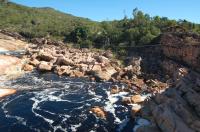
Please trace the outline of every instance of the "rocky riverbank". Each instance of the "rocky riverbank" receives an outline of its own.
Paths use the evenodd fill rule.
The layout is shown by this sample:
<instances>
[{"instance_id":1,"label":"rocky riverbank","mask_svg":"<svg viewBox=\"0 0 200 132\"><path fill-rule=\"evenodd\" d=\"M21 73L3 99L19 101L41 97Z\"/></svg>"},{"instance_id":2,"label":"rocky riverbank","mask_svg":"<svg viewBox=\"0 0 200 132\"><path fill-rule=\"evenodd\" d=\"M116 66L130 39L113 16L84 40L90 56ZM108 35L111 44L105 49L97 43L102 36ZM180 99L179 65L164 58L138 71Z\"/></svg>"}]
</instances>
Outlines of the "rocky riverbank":
<instances>
[{"instance_id":1,"label":"rocky riverbank","mask_svg":"<svg viewBox=\"0 0 200 132\"><path fill-rule=\"evenodd\" d=\"M161 46L155 48L159 51L154 53L148 50L141 53L148 55L133 54L132 56L128 56L128 62L122 65L121 61L116 58L111 51L107 51L92 49L77 49L69 47L60 42L43 39L38 39L30 40L35 44L29 44L13 37L0 34L0 47L1 51L0 60L0 71L1 83L6 80L2 79L9 76L12 77L20 75L22 73L37 71L42 75L44 73L53 73L66 78L83 78L95 82L109 82L112 84L107 92L108 100L106 107L96 105L92 105L88 111L92 112L96 116L101 118L104 120L109 120L109 113L115 114L111 108L113 108L116 102L116 96L118 101L120 99L120 104L129 108L129 112L133 120L138 119L138 117L143 117L142 121L143 127L135 126L134 131L175 131L198 131L199 127L198 110L199 104L193 100L198 100L199 77L199 73L194 71L199 71L199 52L197 43L193 46L189 45L189 49L186 48L188 44L181 47L181 43L178 44L179 49L174 43L181 40L182 35L175 35L176 37L165 43L166 38L173 37L168 34L161 37ZM16 91L12 89L7 89L4 87L0 91L0 97L16 93ZM12 56L9 51L19 51L24 50L25 54L19 56L21 58ZM152 59L159 54L159 60ZM115 84L124 84L123 88ZM153 71L151 74L151 69L153 66ZM187 55L187 59L183 57ZM194 55L189 54L194 52ZM143 47L142 50L146 50Z\"/></svg>"},{"instance_id":2,"label":"rocky riverbank","mask_svg":"<svg viewBox=\"0 0 200 132\"><path fill-rule=\"evenodd\" d=\"M18 56L18 54L21 54L25 50L27 45L29 45L25 42L18 39L20 38L16 38L11 35L12 34L7 34L1 31L0 36L0 83L2 83L7 80L16 78L22 74L23 74L22 68L23 64L23 59L13 56L14 55ZM16 93L16 90L11 88L5 87L0 86L0 98L2 98L2 97Z\"/></svg>"},{"instance_id":3,"label":"rocky riverbank","mask_svg":"<svg viewBox=\"0 0 200 132\"><path fill-rule=\"evenodd\" d=\"M144 100L152 94L161 92L168 88L168 84L160 81L156 79L151 79L151 76L148 77L148 75L141 72L141 64L142 58L137 56L130 57L129 61L126 66L122 65L119 60L115 58L111 51L107 51L83 49L76 49L67 47L63 45L55 44L42 44L38 43L30 46L27 50L26 57L26 63L23 68L26 71L31 71L35 69L42 73L47 72L52 72L60 76L84 78L86 78L92 81L101 82L110 82L114 83L125 84L127 87L120 87L116 85L113 85L108 93L111 102L116 95L120 95L122 93L129 93L125 96L122 96L120 100L122 105L130 107L131 109L130 113L133 119L137 118L137 113L139 112L143 105ZM90 110L93 113L98 117L107 120L107 114L110 113L109 109L105 109L99 106L92 106Z\"/></svg>"}]
</instances>

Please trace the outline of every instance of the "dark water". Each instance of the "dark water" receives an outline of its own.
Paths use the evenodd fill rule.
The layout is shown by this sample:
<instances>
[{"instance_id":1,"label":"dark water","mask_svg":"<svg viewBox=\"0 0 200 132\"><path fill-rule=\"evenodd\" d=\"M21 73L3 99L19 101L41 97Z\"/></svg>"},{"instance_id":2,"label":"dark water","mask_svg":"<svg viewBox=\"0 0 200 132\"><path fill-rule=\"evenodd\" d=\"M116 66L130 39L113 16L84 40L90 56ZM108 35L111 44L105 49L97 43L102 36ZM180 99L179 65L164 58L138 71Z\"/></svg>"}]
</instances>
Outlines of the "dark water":
<instances>
[{"instance_id":1,"label":"dark water","mask_svg":"<svg viewBox=\"0 0 200 132\"><path fill-rule=\"evenodd\" d=\"M73 131L82 131L80 132L89 131L133 131L134 125L134 120L130 118L129 107L121 105L120 100L123 96L127 95L129 93L122 92L122 93L110 96L109 93L110 87L114 84L110 83L95 83L82 79L77 79L62 77L58 77L57 75L48 73L42 74L36 72L27 74L22 77L15 80L4 83L4 85L13 87L19 90L18 94L13 95L1 100L0 105L0 132L35 132L39 131L43 132L50 131L54 132ZM88 110L94 106L102 106L108 113L107 120L97 118ZM124 85L117 84L121 87Z\"/></svg>"}]
</instances>

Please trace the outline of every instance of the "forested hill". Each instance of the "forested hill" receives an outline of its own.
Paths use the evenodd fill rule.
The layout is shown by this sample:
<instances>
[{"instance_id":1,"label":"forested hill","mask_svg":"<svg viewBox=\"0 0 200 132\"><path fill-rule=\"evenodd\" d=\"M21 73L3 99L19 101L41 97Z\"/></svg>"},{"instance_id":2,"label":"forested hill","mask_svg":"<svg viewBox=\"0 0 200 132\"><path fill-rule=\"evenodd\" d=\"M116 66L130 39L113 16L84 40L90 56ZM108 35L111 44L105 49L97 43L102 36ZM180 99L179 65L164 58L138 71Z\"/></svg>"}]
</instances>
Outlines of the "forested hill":
<instances>
[{"instance_id":1,"label":"forested hill","mask_svg":"<svg viewBox=\"0 0 200 132\"><path fill-rule=\"evenodd\" d=\"M200 33L200 25L183 20L175 21L177 20L171 20L166 17L160 17L158 16L152 17L148 15L137 9L134 8L132 18L127 18L126 16L121 20L111 21L97 22L84 18L77 17L57 11L51 8L33 8L24 6L9 2L1 2L6 0L0 0L0 29L5 29L9 31L14 31L19 33L27 38L44 37L49 37L53 39L58 39L62 40L66 42L71 42L75 45L79 47L84 47L109 48L113 49L117 47L138 46L143 45L152 44L152 41L168 28L171 27L177 26L187 31L191 32ZM124 53L123 48L120 52Z\"/></svg>"},{"instance_id":2,"label":"forested hill","mask_svg":"<svg viewBox=\"0 0 200 132\"><path fill-rule=\"evenodd\" d=\"M12 31L16 31L23 35L27 37L41 37L49 35L60 38L62 38L62 39L71 32L77 27L85 26L88 27L92 28L93 31L98 30L94 28L96 28L98 24L97 22L92 22L91 20L83 18L73 16L73 15L63 13L48 7L40 8L33 8L24 6L9 2L7 4L1 2L0 7L0 20L1 18L0 24L0 28Z\"/></svg>"}]
</instances>

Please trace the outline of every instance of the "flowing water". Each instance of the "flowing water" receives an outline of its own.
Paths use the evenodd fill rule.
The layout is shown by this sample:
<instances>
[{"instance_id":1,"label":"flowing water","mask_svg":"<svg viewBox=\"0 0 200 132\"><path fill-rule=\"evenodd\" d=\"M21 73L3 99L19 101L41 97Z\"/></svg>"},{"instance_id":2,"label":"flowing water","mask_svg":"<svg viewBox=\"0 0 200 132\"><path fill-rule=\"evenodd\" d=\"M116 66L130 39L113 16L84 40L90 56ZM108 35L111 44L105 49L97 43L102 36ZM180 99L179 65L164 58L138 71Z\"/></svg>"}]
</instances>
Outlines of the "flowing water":
<instances>
[{"instance_id":1,"label":"flowing water","mask_svg":"<svg viewBox=\"0 0 200 132\"><path fill-rule=\"evenodd\" d=\"M112 131L132 131L136 122L132 119L130 117L129 107L121 105L120 100L123 96L127 95L129 93L123 92L119 93L121 94L110 95L109 91L111 86L114 84L110 83L98 83L90 82L84 79L78 78L72 78L60 77L54 74L50 73L41 74L37 72L28 73L17 79L10 81L5 82L1 85L10 86L18 90L17 94L7 97L1 100L0 107L0 132L18 132L29 131L27 132L52 131L58 132L67 131ZM89 111L93 106L100 106L104 108L108 113L107 120L98 118ZM121 87L123 87L123 84L117 84Z\"/></svg>"}]
</instances>

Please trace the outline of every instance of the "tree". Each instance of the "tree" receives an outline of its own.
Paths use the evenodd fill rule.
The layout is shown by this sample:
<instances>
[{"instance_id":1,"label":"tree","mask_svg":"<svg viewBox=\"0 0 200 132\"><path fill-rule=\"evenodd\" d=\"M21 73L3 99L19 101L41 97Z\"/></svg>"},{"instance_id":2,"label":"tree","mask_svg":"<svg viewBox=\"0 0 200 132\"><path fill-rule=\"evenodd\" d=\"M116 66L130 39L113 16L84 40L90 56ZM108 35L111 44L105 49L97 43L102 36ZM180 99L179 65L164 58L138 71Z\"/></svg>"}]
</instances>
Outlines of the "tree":
<instances>
[{"instance_id":1,"label":"tree","mask_svg":"<svg viewBox=\"0 0 200 132\"><path fill-rule=\"evenodd\" d=\"M72 41L76 43L81 43L81 42L86 40L88 38L89 32L88 28L84 27L77 27L75 30L70 33L71 38L71 42Z\"/></svg>"},{"instance_id":2,"label":"tree","mask_svg":"<svg viewBox=\"0 0 200 132\"><path fill-rule=\"evenodd\" d=\"M0 0L0 3L8 3L8 0Z\"/></svg>"}]
</instances>

